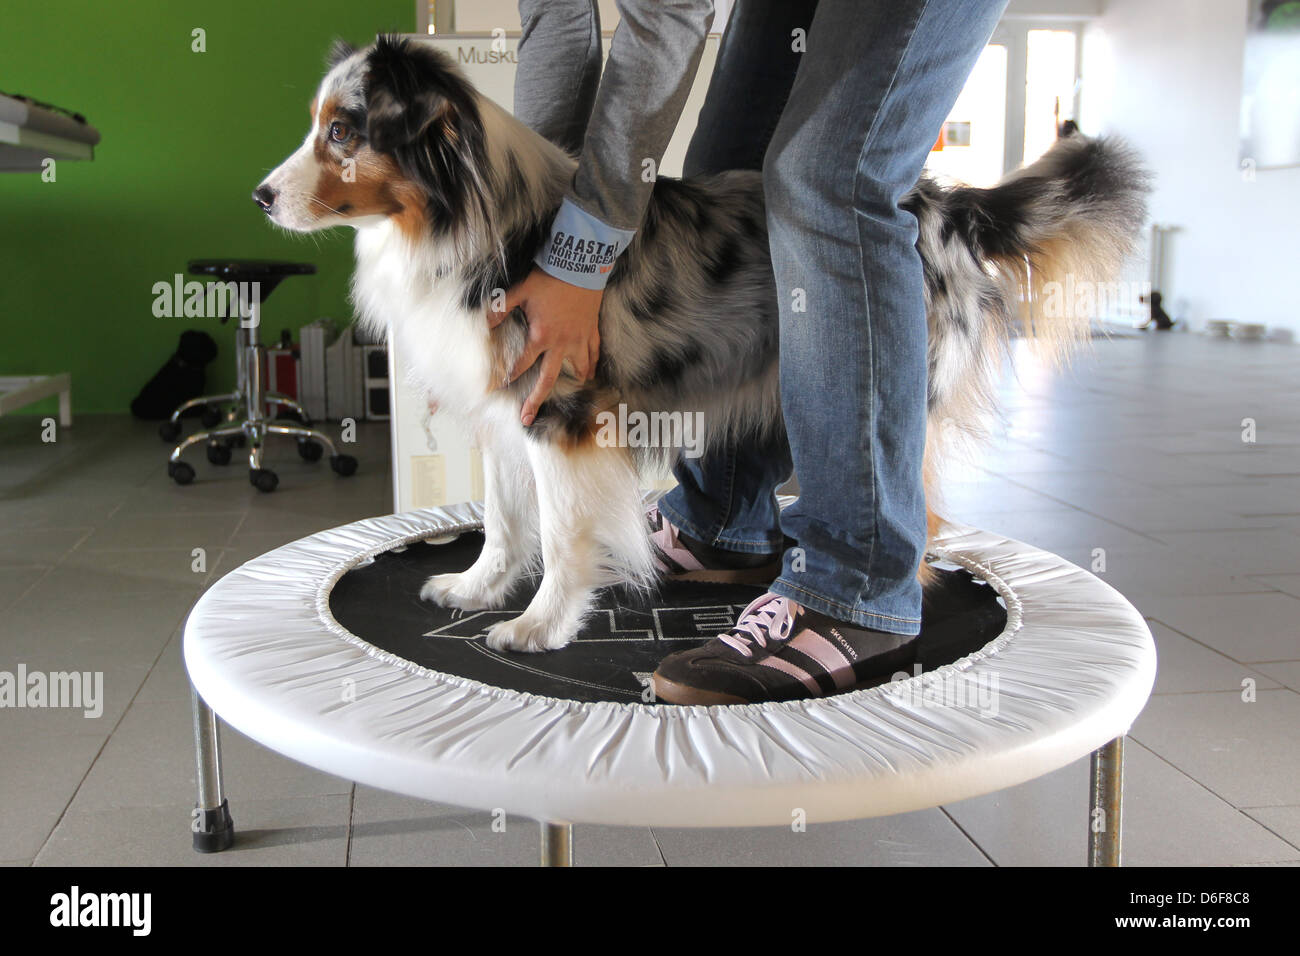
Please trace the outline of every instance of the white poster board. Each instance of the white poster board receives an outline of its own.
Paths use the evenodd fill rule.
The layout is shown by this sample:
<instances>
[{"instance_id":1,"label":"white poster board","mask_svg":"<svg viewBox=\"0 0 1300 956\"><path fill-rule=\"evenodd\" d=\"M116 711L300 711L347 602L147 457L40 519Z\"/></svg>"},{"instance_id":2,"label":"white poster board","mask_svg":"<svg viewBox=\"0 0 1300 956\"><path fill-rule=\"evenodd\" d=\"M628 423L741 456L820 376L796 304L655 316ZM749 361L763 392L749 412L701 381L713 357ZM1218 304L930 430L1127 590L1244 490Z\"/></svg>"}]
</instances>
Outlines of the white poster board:
<instances>
[{"instance_id":1,"label":"white poster board","mask_svg":"<svg viewBox=\"0 0 1300 956\"><path fill-rule=\"evenodd\" d=\"M478 449L471 447L466 430L444 412L430 416L424 398L410 386L403 371L402 358L390 346L391 423L395 512L483 499L482 461ZM411 39L434 44L450 56L483 94L512 112L518 33L503 35L480 34L411 35ZM700 69L660 168L664 175L679 176L687 147L701 109L718 51L719 36L709 35ZM671 488L671 477L657 484ZM606 53L611 36L604 36Z\"/></svg>"}]
</instances>

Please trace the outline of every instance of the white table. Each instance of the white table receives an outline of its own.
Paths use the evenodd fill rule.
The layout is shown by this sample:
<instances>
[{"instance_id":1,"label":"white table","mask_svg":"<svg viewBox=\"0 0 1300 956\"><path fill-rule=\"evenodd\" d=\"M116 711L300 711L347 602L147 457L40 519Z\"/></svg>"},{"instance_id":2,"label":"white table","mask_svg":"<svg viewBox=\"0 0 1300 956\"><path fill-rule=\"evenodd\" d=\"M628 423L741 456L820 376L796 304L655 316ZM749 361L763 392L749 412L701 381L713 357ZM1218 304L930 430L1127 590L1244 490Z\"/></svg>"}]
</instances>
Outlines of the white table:
<instances>
[{"instance_id":1,"label":"white table","mask_svg":"<svg viewBox=\"0 0 1300 956\"><path fill-rule=\"evenodd\" d=\"M0 171L17 172L39 172L44 170L46 160L93 160L94 147L100 140L100 134L93 126L14 97L0 94ZM50 375L0 376L0 416L53 395L59 395L59 423L64 426L71 426L71 380L69 372Z\"/></svg>"}]
</instances>

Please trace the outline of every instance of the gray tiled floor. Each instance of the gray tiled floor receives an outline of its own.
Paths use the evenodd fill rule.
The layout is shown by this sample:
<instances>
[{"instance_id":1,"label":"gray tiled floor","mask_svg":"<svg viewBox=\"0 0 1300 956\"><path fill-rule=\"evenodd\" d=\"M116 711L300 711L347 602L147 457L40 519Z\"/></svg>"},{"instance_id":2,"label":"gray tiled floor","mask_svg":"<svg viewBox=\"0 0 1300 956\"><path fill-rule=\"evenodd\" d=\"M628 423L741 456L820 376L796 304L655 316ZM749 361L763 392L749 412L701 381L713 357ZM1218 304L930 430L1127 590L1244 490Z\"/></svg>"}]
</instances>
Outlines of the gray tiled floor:
<instances>
[{"instance_id":1,"label":"gray tiled floor","mask_svg":"<svg viewBox=\"0 0 1300 956\"><path fill-rule=\"evenodd\" d=\"M538 849L534 824L383 793L297 765L228 730L225 737L227 782L241 838L236 851L209 858L192 853L187 833L193 781L187 686L178 643L184 615L205 586L243 561L294 537L390 509L385 427L365 426L356 449L363 470L349 481L289 456L277 462L282 490L264 497L248 486L243 470L199 467L199 482L180 489L167 479L154 429L119 416L84 416L54 444L42 444L34 419L0 418L0 668L101 670L104 674L104 714L91 720L74 711L0 710L0 859L5 864L357 865L533 863ZM1019 537L1087 566L1104 557L1104 574L1151 619L1161 664L1155 694L1133 729L1127 750L1126 863L1275 865L1300 862L1300 382L1296 348L1175 336L1103 340L1064 374L1026 366L1004 386L1006 416L986 450L948 470L946 514ZM626 866L715 864L1076 865L1084 860L1087 761L1008 790L915 814L792 831L577 828L576 849L582 862ZM1245 418L1255 419L1256 442L1241 441Z\"/></svg>"}]
</instances>

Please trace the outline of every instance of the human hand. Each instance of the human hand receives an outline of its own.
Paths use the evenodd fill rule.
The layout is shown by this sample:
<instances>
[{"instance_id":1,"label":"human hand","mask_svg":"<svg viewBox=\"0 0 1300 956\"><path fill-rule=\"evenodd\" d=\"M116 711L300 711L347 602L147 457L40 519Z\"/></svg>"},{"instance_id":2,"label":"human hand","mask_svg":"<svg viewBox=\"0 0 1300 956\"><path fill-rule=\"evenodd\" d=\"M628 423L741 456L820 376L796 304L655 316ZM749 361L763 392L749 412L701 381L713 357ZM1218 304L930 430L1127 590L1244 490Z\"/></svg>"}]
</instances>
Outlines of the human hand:
<instances>
[{"instance_id":1,"label":"human hand","mask_svg":"<svg viewBox=\"0 0 1300 956\"><path fill-rule=\"evenodd\" d=\"M521 420L526 427L532 423L540 406L549 396L567 359L579 381L585 381L594 376L599 353L599 312L604 290L587 290L558 279L535 267L526 278L507 291L503 310L489 310L489 326L494 329L516 308L521 308L527 317L528 331L527 346L507 378L512 383L527 371L541 358L540 374L522 409Z\"/></svg>"}]
</instances>

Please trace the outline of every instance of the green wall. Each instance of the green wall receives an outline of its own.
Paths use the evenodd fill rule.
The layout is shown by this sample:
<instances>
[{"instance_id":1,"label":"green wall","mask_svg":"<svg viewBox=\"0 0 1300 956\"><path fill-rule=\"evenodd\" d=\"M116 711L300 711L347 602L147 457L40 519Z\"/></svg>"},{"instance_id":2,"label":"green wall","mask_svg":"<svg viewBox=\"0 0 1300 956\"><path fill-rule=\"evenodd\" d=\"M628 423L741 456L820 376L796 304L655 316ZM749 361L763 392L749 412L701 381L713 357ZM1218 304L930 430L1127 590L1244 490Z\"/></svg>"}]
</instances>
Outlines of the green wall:
<instances>
[{"instance_id":1,"label":"green wall","mask_svg":"<svg viewBox=\"0 0 1300 956\"><path fill-rule=\"evenodd\" d=\"M411 0L226 0L215 3L184 0L22 0L0 8L0 89L80 111L103 135L93 162L58 162L56 183L44 183L38 173L0 173L0 375L71 371L75 412L120 412L173 351L181 330L201 327L217 340L221 353L207 371L210 391L233 382L232 327L214 319L154 318L153 284L184 272L187 259L203 257L269 257L315 262L319 275L286 279L268 302L263 315L263 338L267 342L320 316L348 319L347 286L352 266L350 229L308 237L289 235L269 225L250 199L251 189L307 134L307 108L323 70L323 58L335 36L360 44L382 31L412 31L415 7ZM192 29L206 29L206 53L191 52ZM45 414L53 401L30 409Z\"/></svg>"}]
</instances>

